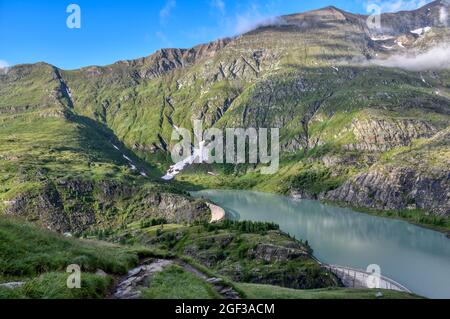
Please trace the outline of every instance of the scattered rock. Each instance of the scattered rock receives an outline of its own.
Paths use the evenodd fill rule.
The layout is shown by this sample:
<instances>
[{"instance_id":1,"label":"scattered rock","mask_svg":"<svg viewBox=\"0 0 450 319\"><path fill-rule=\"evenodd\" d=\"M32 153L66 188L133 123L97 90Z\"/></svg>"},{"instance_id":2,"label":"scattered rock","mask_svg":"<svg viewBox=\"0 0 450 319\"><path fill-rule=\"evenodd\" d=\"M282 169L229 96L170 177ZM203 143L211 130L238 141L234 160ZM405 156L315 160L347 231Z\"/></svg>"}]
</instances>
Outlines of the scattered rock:
<instances>
[{"instance_id":1,"label":"scattered rock","mask_svg":"<svg viewBox=\"0 0 450 319\"><path fill-rule=\"evenodd\" d=\"M16 289L21 287L26 283L24 282L12 282L8 283L0 284L0 288L11 289Z\"/></svg>"},{"instance_id":2,"label":"scattered rock","mask_svg":"<svg viewBox=\"0 0 450 319\"><path fill-rule=\"evenodd\" d=\"M298 201L303 200L316 200L317 198L317 196L305 190L296 190L291 192L291 196L293 199Z\"/></svg>"},{"instance_id":3,"label":"scattered rock","mask_svg":"<svg viewBox=\"0 0 450 319\"><path fill-rule=\"evenodd\" d=\"M150 284L151 280L155 273L161 272L168 266L173 264L173 262L169 260L157 260L152 262L147 265L143 265L129 271L128 275L118 284L114 293L114 298L119 299L139 299L141 296L141 289L146 287L148 288Z\"/></svg>"},{"instance_id":4,"label":"scattered rock","mask_svg":"<svg viewBox=\"0 0 450 319\"><path fill-rule=\"evenodd\" d=\"M249 251L249 254L254 258L262 259L268 262L282 262L295 259L301 257L309 257L309 252L296 248L290 248L281 246L277 246L268 244L259 244L257 247Z\"/></svg>"},{"instance_id":5,"label":"scattered rock","mask_svg":"<svg viewBox=\"0 0 450 319\"><path fill-rule=\"evenodd\" d=\"M223 281L223 279L219 278L210 278L206 280L208 281L207 282L212 284L216 284L224 282Z\"/></svg>"},{"instance_id":6,"label":"scattered rock","mask_svg":"<svg viewBox=\"0 0 450 319\"><path fill-rule=\"evenodd\" d=\"M102 270L100 269L98 269L95 274L98 276L103 277L108 277L108 274Z\"/></svg>"}]
</instances>

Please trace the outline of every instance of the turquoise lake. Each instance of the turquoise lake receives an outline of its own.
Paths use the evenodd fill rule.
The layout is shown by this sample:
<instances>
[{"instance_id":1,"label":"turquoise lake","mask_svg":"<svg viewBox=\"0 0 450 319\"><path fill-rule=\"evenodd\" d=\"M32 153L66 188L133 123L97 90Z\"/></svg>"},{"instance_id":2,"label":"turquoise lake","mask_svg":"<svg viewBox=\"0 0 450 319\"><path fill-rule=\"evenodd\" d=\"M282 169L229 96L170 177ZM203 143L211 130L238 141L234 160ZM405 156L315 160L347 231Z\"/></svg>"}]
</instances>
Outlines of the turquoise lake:
<instances>
[{"instance_id":1,"label":"turquoise lake","mask_svg":"<svg viewBox=\"0 0 450 319\"><path fill-rule=\"evenodd\" d=\"M282 230L300 239L308 240L314 251L314 256L324 263L365 269L372 264L381 266L382 274L402 284L415 293L430 298L450 298L450 240L444 234L413 225L403 221L378 217L356 212L350 209L321 204L320 202L307 200L296 200L282 196L257 192L239 191L208 190L199 192L193 192L191 196L207 198L225 209L229 218L238 220L264 221L279 224Z\"/></svg>"}]
</instances>

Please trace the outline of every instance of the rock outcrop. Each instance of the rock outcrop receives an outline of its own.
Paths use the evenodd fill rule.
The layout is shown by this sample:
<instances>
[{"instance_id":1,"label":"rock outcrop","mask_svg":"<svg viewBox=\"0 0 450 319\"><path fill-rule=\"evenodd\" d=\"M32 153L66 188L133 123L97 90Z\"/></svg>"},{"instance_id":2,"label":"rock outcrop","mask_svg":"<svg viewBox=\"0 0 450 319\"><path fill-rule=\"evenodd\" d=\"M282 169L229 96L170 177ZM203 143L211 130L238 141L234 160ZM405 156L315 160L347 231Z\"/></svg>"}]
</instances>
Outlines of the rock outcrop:
<instances>
[{"instance_id":1,"label":"rock outcrop","mask_svg":"<svg viewBox=\"0 0 450 319\"><path fill-rule=\"evenodd\" d=\"M323 199L346 203L355 206L384 210L392 210L419 209L433 213L437 215L446 216L450 216L450 172L437 170L427 174L421 173L410 168L396 167L374 168L368 172L360 174L348 181L338 189L321 195L322 200Z\"/></svg>"},{"instance_id":2,"label":"rock outcrop","mask_svg":"<svg viewBox=\"0 0 450 319\"><path fill-rule=\"evenodd\" d=\"M147 193L141 203L140 209L137 213L133 214L133 219L139 219L153 217L163 218L170 222L179 224L192 223L196 221L209 221L211 217L211 213L206 203L196 201L190 198L174 194L166 193Z\"/></svg>"},{"instance_id":3,"label":"rock outcrop","mask_svg":"<svg viewBox=\"0 0 450 319\"><path fill-rule=\"evenodd\" d=\"M231 39L224 38L210 43L199 45L190 49L162 49L147 57L135 60L123 61L117 62L116 65L124 65L132 68L136 70L136 74L139 78L146 79L152 79L157 78L173 70L191 66L203 59L211 58L230 43Z\"/></svg>"},{"instance_id":4,"label":"rock outcrop","mask_svg":"<svg viewBox=\"0 0 450 319\"><path fill-rule=\"evenodd\" d=\"M166 267L173 265L173 261L167 260L156 260L142 265L129 271L126 277L119 283L115 289L113 297L117 299L128 299L126 300L139 299L142 294L141 290L144 288L149 288L152 279L158 272L163 272Z\"/></svg>"},{"instance_id":5,"label":"rock outcrop","mask_svg":"<svg viewBox=\"0 0 450 319\"><path fill-rule=\"evenodd\" d=\"M172 260L159 259L155 260L149 260L138 267L129 271L126 277L121 280L114 290L112 298L129 300L136 299L140 299L142 295L142 289L149 288L152 286L152 280L156 274L163 272L170 266L175 266L180 267L185 271L192 274L199 279L203 281L207 284L225 299L241 299L240 295L221 278L210 277L206 274L193 267L189 264L180 260Z\"/></svg>"},{"instance_id":6,"label":"rock outcrop","mask_svg":"<svg viewBox=\"0 0 450 319\"><path fill-rule=\"evenodd\" d=\"M91 181L73 180L66 180L55 183L48 182L44 187L21 193L6 203L6 214L23 217L31 221L35 221L48 229L63 233L79 233L92 228L117 224L124 215L123 210L130 206L134 206L132 212L126 216L127 223L145 218L165 218L168 222L183 224L198 221L209 221L211 217L210 211L204 202L194 200L188 197L163 191L142 190L126 184L110 181L102 181L95 183Z\"/></svg>"},{"instance_id":7,"label":"rock outcrop","mask_svg":"<svg viewBox=\"0 0 450 319\"><path fill-rule=\"evenodd\" d=\"M437 130L432 124L426 121L417 120L369 119L367 120L356 120L352 122L351 130L354 134L358 142L352 145L347 145L346 149L350 150L369 151L384 152L399 146L409 146L414 139L425 138L429 138L436 134Z\"/></svg>"},{"instance_id":8,"label":"rock outcrop","mask_svg":"<svg viewBox=\"0 0 450 319\"><path fill-rule=\"evenodd\" d=\"M0 288L8 289L12 289L11 290L19 288L25 285L25 282L8 282L10 283L6 283L0 284Z\"/></svg>"},{"instance_id":9,"label":"rock outcrop","mask_svg":"<svg viewBox=\"0 0 450 319\"><path fill-rule=\"evenodd\" d=\"M267 244L259 244L253 249L249 251L249 255L253 258L261 259L267 262L283 262L301 257L309 257L309 252L302 249L292 247L286 247Z\"/></svg>"}]
</instances>

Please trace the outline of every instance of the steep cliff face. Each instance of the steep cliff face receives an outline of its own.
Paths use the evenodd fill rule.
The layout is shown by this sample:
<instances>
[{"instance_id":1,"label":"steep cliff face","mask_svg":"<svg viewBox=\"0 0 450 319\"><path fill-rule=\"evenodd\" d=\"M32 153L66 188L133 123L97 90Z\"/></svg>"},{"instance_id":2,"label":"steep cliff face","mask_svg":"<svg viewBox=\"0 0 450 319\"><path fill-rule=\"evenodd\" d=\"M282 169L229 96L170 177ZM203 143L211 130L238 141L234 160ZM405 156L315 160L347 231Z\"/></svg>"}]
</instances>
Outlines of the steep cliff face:
<instances>
[{"instance_id":1,"label":"steep cliff face","mask_svg":"<svg viewBox=\"0 0 450 319\"><path fill-rule=\"evenodd\" d=\"M343 202L351 205L382 210L397 210L418 209L431 212L437 215L446 216L450 216L450 172L446 171L437 171L425 174L416 171L410 168L392 167L385 167L381 168L375 168L366 173L363 173L347 181L343 186L336 190L322 195L321 198L334 201Z\"/></svg>"},{"instance_id":2,"label":"steep cliff face","mask_svg":"<svg viewBox=\"0 0 450 319\"><path fill-rule=\"evenodd\" d=\"M162 49L148 57L136 60L123 61L116 63L116 66L125 66L135 70L135 75L139 75L139 79L145 79L149 80L160 77L176 69L186 68L195 64L204 59L214 58L216 54L231 42L231 39L221 39L216 41L194 47L190 49ZM114 64L111 69L114 70Z\"/></svg>"},{"instance_id":3,"label":"steep cliff face","mask_svg":"<svg viewBox=\"0 0 450 319\"><path fill-rule=\"evenodd\" d=\"M436 134L438 130L432 123L423 120L403 119L399 120L391 119L387 120L383 119L369 119L367 120L354 120L351 127L351 130L354 134L357 140L357 144L348 145L345 147L349 150L370 151L384 152L399 146L407 146L411 144L413 140L421 138L429 138Z\"/></svg>"}]
</instances>

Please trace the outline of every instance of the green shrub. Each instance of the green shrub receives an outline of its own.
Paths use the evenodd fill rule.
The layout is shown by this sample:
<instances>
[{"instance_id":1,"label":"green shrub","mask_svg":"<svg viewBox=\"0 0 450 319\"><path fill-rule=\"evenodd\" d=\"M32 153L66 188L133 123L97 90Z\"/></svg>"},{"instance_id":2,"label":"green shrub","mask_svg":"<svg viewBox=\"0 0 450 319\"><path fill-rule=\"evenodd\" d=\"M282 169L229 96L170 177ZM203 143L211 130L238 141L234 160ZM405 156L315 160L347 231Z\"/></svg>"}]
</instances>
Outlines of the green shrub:
<instances>
[{"instance_id":1,"label":"green shrub","mask_svg":"<svg viewBox=\"0 0 450 319\"><path fill-rule=\"evenodd\" d=\"M160 225L164 225L168 224L168 221L164 218L160 218L156 219L144 220L140 222L140 228L143 229L151 227Z\"/></svg>"},{"instance_id":2,"label":"green shrub","mask_svg":"<svg viewBox=\"0 0 450 319\"><path fill-rule=\"evenodd\" d=\"M340 178L336 178L332 177L332 170L324 168L316 169L312 169L303 170L298 176L291 177L290 182L290 188L300 190L307 190L315 194L326 192L336 189L342 185L342 181Z\"/></svg>"},{"instance_id":3,"label":"green shrub","mask_svg":"<svg viewBox=\"0 0 450 319\"><path fill-rule=\"evenodd\" d=\"M233 230L238 231L242 233L261 234L265 234L269 231L277 231L280 229L279 225L272 223L264 222L238 221L226 220L219 223L215 223L211 224L208 223L202 224L206 231L210 232L214 232L218 230Z\"/></svg>"}]
</instances>

